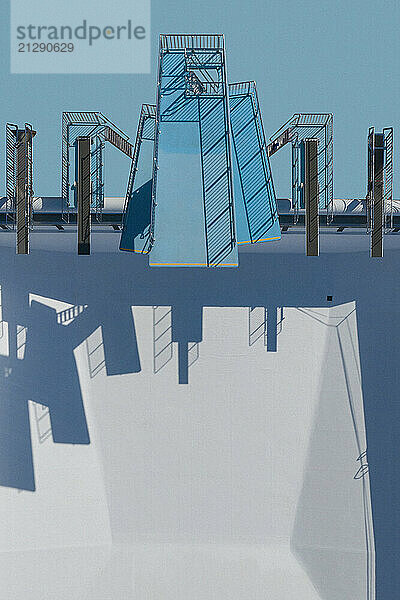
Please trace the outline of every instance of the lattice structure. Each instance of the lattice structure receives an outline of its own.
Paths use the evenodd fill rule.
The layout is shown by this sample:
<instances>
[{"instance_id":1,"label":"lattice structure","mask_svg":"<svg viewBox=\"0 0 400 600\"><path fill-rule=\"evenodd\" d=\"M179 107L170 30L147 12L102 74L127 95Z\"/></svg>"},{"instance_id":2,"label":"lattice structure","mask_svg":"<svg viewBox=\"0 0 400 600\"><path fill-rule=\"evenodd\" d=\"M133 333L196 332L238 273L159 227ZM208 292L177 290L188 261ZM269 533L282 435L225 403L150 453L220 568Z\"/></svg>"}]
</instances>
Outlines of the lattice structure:
<instances>
[{"instance_id":1,"label":"lattice structure","mask_svg":"<svg viewBox=\"0 0 400 600\"><path fill-rule=\"evenodd\" d=\"M290 141L292 148L292 200L294 212L294 222L298 222L299 209L304 208L304 139L318 139L318 167L319 209L326 211L328 223L332 220L333 214L333 115L326 113L296 113L271 137L271 141L268 147L268 155L271 156Z\"/></svg>"},{"instance_id":2,"label":"lattice structure","mask_svg":"<svg viewBox=\"0 0 400 600\"><path fill-rule=\"evenodd\" d=\"M141 109L132 160L124 206L123 221L123 228L121 237L120 250L148 253L151 249L150 232L151 210L152 178L152 157L154 149L156 109L156 105L143 104Z\"/></svg>"},{"instance_id":3,"label":"lattice structure","mask_svg":"<svg viewBox=\"0 0 400 600\"><path fill-rule=\"evenodd\" d=\"M246 82L229 84L229 93L230 118L235 161L234 165L237 169L237 177L235 177L235 209L237 236L238 243L252 243L274 239L281 239L275 193L259 103L255 81ZM240 222L241 207L238 202L244 202L245 226Z\"/></svg>"},{"instance_id":4,"label":"lattice structure","mask_svg":"<svg viewBox=\"0 0 400 600\"><path fill-rule=\"evenodd\" d=\"M213 266L237 264L237 259L228 259L235 247L235 236L227 79L226 75L224 39L222 35L161 35L160 42L156 126L150 233L150 248L155 244L155 248L150 256L150 264L172 264ZM175 185L175 207L169 206L170 210L181 211L176 221L169 220L166 213L165 198L172 181ZM200 173L193 172L198 155L200 159ZM193 170L190 177L184 178L184 170ZM196 214L189 211L189 199ZM181 182L177 180L181 169ZM182 233L182 227L186 227L186 234ZM202 220L198 208L202 208Z\"/></svg>"},{"instance_id":5,"label":"lattice structure","mask_svg":"<svg viewBox=\"0 0 400 600\"><path fill-rule=\"evenodd\" d=\"M91 207L100 221L104 202L104 155L105 141L110 143L132 159L133 153L133 147L129 140L128 136L100 112L64 112L62 116L62 181L61 190L63 201L63 217L69 221L69 209L75 208L75 198L70 193L71 186L70 181L70 155L77 137L91 137L91 170L92 196Z\"/></svg>"}]
</instances>

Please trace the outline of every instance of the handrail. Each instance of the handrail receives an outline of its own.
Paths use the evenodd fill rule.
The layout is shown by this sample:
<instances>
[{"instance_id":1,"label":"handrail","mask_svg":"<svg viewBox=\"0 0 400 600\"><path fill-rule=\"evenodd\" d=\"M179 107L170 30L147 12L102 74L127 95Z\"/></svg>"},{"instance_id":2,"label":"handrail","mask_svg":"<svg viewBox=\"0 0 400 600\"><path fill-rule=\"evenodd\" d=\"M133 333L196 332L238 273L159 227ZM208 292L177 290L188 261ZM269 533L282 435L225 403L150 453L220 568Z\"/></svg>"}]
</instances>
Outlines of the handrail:
<instances>
[{"instance_id":1,"label":"handrail","mask_svg":"<svg viewBox=\"0 0 400 600\"><path fill-rule=\"evenodd\" d=\"M224 34L160 34L160 48L162 51L181 50L186 48L197 49L224 49Z\"/></svg>"}]
</instances>

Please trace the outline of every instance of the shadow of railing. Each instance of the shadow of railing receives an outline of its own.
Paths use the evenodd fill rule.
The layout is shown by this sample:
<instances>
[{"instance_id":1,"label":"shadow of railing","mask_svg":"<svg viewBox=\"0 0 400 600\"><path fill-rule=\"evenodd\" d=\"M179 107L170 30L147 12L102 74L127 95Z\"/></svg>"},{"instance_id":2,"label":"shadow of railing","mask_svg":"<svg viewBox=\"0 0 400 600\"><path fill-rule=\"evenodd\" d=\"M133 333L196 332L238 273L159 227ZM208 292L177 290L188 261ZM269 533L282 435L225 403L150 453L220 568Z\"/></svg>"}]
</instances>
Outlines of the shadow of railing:
<instances>
[{"instance_id":1,"label":"shadow of railing","mask_svg":"<svg viewBox=\"0 0 400 600\"><path fill-rule=\"evenodd\" d=\"M153 306L153 369L154 373L158 373L173 357L172 330L172 307L164 306Z\"/></svg>"},{"instance_id":2,"label":"shadow of railing","mask_svg":"<svg viewBox=\"0 0 400 600\"><path fill-rule=\"evenodd\" d=\"M199 342L189 342L188 347L188 368L189 368L198 360L200 355L199 350Z\"/></svg>"},{"instance_id":3,"label":"shadow of railing","mask_svg":"<svg viewBox=\"0 0 400 600\"><path fill-rule=\"evenodd\" d=\"M50 414L49 408L46 406L32 402L34 411L36 428L38 436L39 443L42 444L48 439L52 436L52 432Z\"/></svg>"},{"instance_id":4,"label":"shadow of railing","mask_svg":"<svg viewBox=\"0 0 400 600\"><path fill-rule=\"evenodd\" d=\"M103 370L105 369L106 365L103 341L100 328L85 340L85 344L86 348L88 363L89 373L90 378L93 379Z\"/></svg>"}]
</instances>

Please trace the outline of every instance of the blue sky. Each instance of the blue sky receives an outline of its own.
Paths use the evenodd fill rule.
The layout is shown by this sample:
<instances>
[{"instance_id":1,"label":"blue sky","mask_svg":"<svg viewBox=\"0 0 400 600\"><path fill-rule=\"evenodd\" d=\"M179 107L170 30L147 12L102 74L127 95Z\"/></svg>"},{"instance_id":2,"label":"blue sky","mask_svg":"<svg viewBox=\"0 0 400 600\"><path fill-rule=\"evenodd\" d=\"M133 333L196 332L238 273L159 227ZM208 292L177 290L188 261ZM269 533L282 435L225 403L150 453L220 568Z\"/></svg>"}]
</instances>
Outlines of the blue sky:
<instances>
[{"instance_id":1,"label":"blue sky","mask_svg":"<svg viewBox=\"0 0 400 600\"><path fill-rule=\"evenodd\" d=\"M156 77L158 33L195 33L218 32L226 35L228 75L230 81L255 79L257 83L266 134L270 135L295 112L334 112L335 176L335 197L362 197L365 193L366 134L369 126L395 126L395 197L400 197L399 161L396 154L399 122L400 3L390 0L381 2L306 0L300 3L292 0L250 0L246 2L219 0L205 0L196 3L179 0L152 0L152 73L148 75L11 75L9 67L9 11L4 2L1 22L0 82L0 119L3 132L6 121L21 123L29 120L39 132L35 140L35 194L40 195L58 195L60 190L61 114L63 110L100 110L134 138L141 102L154 102ZM124 195L129 170L129 160L110 149L106 161L106 195ZM283 150L272 162L278 196L285 197L290 193L290 152ZM2 133L0 159L0 191L4 194L4 133Z\"/></svg>"}]
</instances>

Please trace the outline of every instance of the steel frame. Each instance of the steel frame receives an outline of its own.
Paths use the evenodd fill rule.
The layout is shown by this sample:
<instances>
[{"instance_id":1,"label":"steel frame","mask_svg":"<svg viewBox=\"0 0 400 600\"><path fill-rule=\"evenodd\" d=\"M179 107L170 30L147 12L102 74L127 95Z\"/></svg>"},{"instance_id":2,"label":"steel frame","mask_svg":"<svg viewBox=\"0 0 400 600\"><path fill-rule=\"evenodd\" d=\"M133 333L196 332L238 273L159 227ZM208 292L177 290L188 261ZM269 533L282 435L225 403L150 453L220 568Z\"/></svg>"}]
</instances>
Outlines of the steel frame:
<instances>
[{"instance_id":1,"label":"steel frame","mask_svg":"<svg viewBox=\"0 0 400 600\"><path fill-rule=\"evenodd\" d=\"M303 208L303 189L300 172L301 166L301 143L307 138L313 138L319 140L318 161L319 209L326 210L327 224L331 223L333 219L333 113L296 113L271 136L268 151L269 157L290 141L292 145L292 200L294 212L294 224L298 222L300 208Z\"/></svg>"},{"instance_id":2,"label":"steel frame","mask_svg":"<svg viewBox=\"0 0 400 600\"><path fill-rule=\"evenodd\" d=\"M105 142L109 142L131 158L133 154L133 146L129 141L129 137L104 115L100 112L87 111L79 112L63 112L62 117L62 178L61 187L63 219L69 222L71 208L76 208L74 199L70 199L70 153L77 137L84 136L90 137L93 148L91 154L92 208L95 212L97 220L101 221L104 202L104 156Z\"/></svg>"}]
</instances>

